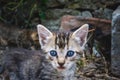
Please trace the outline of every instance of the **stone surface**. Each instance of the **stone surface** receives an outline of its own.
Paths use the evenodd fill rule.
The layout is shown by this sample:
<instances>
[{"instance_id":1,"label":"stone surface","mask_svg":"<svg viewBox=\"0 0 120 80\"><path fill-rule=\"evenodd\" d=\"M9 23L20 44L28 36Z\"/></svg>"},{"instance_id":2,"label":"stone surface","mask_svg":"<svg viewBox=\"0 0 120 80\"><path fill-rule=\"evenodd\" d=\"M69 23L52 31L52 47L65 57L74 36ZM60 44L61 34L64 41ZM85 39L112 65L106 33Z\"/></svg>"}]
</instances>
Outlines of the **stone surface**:
<instances>
[{"instance_id":1,"label":"stone surface","mask_svg":"<svg viewBox=\"0 0 120 80\"><path fill-rule=\"evenodd\" d=\"M112 73L117 76L120 76L120 49L119 51L120 47L120 5L113 13L112 19L113 17L112 22L112 46L111 51L112 49L111 55L112 61L111 64L112 62L111 67Z\"/></svg>"},{"instance_id":2,"label":"stone surface","mask_svg":"<svg viewBox=\"0 0 120 80\"><path fill-rule=\"evenodd\" d=\"M63 9L50 9L46 11L46 17L49 19L58 19L62 17L64 15L81 15L81 12L77 10L65 8Z\"/></svg>"},{"instance_id":3,"label":"stone surface","mask_svg":"<svg viewBox=\"0 0 120 80\"><path fill-rule=\"evenodd\" d=\"M76 10L70 9L50 9L46 11L46 15L47 19L43 20L41 20L41 23L45 26L51 30L54 30L52 31L57 30L58 30L58 29L60 26L60 21L62 16L67 15L71 15L80 16L81 14L81 12Z\"/></svg>"},{"instance_id":4,"label":"stone surface","mask_svg":"<svg viewBox=\"0 0 120 80\"><path fill-rule=\"evenodd\" d=\"M60 19L53 19L49 20L42 20L42 25L43 25L49 29L50 30L54 31L58 30L60 23Z\"/></svg>"},{"instance_id":5,"label":"stone surface","mask_svg":"<svg viewBox=\"0 0 120 80\"><path fill-rule=\"evenodd\" d=\"M88 9L93 10L97 9L101 7L105 7L111 4L115 4L114 3L120 2L120 0L99 0L101 1L95 0L54 0L50 1L52 0L48 0L46 1L47 7L54 8L52 7L57 7L62 8L60 7L64 8L62 7L66 8L75 9Z\"/></svg>"},{"instance_id":6,"label":"stone surface","mask_svg":"<svg viewBox=\"0 0 120 80\"><path fill-rule=\"evenodd\" d=\"M63 5L64 4L68 3L70 1L68 0L57 0L59 3Z\"/></svg>"},{"instance_id":7,"label":"stone surface","mask_svg":"<svg viewBox=\"0 0 120 80\"><path fill-rule=\"evenodd\" d=\"M61 22L60 29L58 30L62 31L66 31L64 32L69 31L71 30L79 27L84 24L82 21L79 21L79 17L81 16L74 16L70 15L66 15L61 18Z\"/></svg>"},{"instance_id":8,"label":"stone surface","mask_svg":"<svg viewBox=\"0 0 120 80\"><path fill-rule=\"evenodd\" d=\"M50 1L52 0L47 0L46 5L48 7L52 8L53 7L57 7L61 5L61 4L56 1L57 0L54 0Z\"/></svg>"},{"instance_id":9,"label":"stone surface","mask_svg":"<svg viewBox=\"0 0 120 80\"><path fill-rule=\"evenodd\" d=\"M64 31L68 31L72 30L73 31L84 24L87 24L88 23L93 25L97 27L97 28L101 28L100 29L104 35L112 34L111 33L111 20L102 19L90 17L91 16L86 17L88 16L76 16L68 15L64 15L61 19L61 21L60 30Z\"/></svg>"},{"instance_id":10,"label":"stone surface","mask_svg":"<svg viewBox=\"0 0 120 80\"><path fill-rule=\"evenodd\" d=\"M92 14L88 11L83 11L81 16L85 17L86 18L91 18L92 16Z\"/></svg>"},{"instance_id":11,"label":"stone surface","mask_svg":"<svg viewBox=\"0 0 120 80\"><path fill-rule=\"evenodd\" d=\"M105 8L103 13L105 18L111 20L112 18L112 16L113 10L106 8Z\"/></svg>"},{"instance_id":12,"label":"stone surface","mask_svg":"<svg viewBox=\"0 0 120 80\"><path fill-rule=\"evenodd\" d=\"M113 11L112 9L104 8L98 8L100 9L96 9L93 13L94 17L106 19L111 20L112 19L112 15Z\"/></svg>"},{"instance_id":13,"label":"stone surface","mask_svg":"<svg viewBox=\"0 0 120 80\"><path fill-rule=\"evenodd\" d=\"M91 18L92 16L92 14L88 11L83 11L83 12L76 10L72 9L68 9L67 8L63 9L50 9L46 11L46 15L47 19L45 20L41 20L42 24L49 28L49 29L54 30L59 30L57 29L61 26L59 25L63 26L63 22L67 22L70 23L66 25L69 26L70 26L74 28L75 27L79 27L80 25L80 21L78 20L74 17L69 17L67 16L66 20L65 17L67 15L68 15L80 17L82 17ZM65 16L64 17L64 21L62 17ZM61 20L61 24L60 22ZM62 18L62 21L61 19Z\"/></svg>"},{"instance_id":14,"label":"stone surface","mask_svg":"<svg viewBox=\"0 0 120 80\"><path fill-rule=\"evenodd\" d=\"M111 17L114 9L113 9L110 7L108 6L112 6L113 7L117 5L114 3L120 2L116 0L113 1L113 0L106 1L106 0L97 1L99 0L54 0L50 1L52 0L47 0L46 2L47 8L45 12L46 19L45 20L41 20L41 24L45 25L47 27L52 30L58 30L58 29L60 26L61 25L57 22L60 22L60 18L65 15L80 16L84 17L89 18L93 17L98 18L110 20L113 18Z\"/></svg>"}]
</instances>

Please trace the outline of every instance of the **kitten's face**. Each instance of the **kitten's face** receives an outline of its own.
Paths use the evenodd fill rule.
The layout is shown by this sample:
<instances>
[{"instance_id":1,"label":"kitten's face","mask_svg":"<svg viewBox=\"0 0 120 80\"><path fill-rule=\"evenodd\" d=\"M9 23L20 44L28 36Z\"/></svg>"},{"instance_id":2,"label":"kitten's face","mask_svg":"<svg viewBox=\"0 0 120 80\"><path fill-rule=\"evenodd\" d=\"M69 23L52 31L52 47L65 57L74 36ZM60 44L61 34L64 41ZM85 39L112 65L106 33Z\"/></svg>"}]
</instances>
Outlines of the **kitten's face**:
<instances>
[{"instance_id":1,"label":"kitten's face","mask_svg":"<svg viewBox=\"0 0 120 80\"><path fill-rule=\"evenodd\" d=\"M78 53L81 53L82 55L83 48L86 43L86 40L88 32L88 25L86 24L84 25L80 28L74 32L72 33L51 33L48 29L47 30L44 26L40 25L37 26L38 30L39 39L41 46L41 47L46 53L46 58L49 60L53 67L59 71L67 70L71 68L72 68L73 65L75 65L76 60L80 58L78 57L80 57Z\"/></svg>"}]
</instances>

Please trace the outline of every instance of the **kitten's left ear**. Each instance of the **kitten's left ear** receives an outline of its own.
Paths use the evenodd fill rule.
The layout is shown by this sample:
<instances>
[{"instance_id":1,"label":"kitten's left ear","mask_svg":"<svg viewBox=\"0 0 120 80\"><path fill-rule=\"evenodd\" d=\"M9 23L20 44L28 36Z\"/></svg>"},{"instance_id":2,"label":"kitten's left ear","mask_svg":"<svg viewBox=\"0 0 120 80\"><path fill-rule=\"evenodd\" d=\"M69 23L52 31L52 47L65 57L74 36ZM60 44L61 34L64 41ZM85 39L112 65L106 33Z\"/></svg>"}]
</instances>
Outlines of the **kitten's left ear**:
<instances>
[{"instance_id":1,"label":"kitten's left ear","mask_svg":"<svg viewBox=\"0 0 120 80\"><path fill-rule=\"evenodd\" d=\"M87 37L89 28L89 25L87 24L82 25L79 29L77 29L74 33L73 31L72 37L79 43L81 47L85 47L83 46L85 45L87 41Z\"/></svg>"}]
</instances>

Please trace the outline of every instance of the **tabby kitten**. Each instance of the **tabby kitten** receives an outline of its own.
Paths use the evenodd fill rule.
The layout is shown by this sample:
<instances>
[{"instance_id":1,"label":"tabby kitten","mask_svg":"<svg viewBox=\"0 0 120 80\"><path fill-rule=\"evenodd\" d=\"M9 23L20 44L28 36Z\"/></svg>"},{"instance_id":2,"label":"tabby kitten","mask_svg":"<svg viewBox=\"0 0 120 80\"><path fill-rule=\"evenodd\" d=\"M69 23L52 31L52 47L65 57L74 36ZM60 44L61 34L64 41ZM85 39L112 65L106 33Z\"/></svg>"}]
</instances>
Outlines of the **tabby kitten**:
<instances>
[{"instance_id":1,"label":"tabby kitten","mask_svg":"<svg viewBox=\"0 0 120 80\"><path fill-rule=\"evenodd\" d=\"M45 50L46 55L46 59L52 64L53 68L55 68L63 77L64 75L64 80L74 80L74 75L76 67L76 61L82 57L84 57L80 55L84 55L83 51L86 43L87 42L88 28L89 28L88 24L85 24L75 31L76 32L70 33L66 32L65 34L65 32L53 33L46 28L42 25L38 24L40 25L37 25L38 34L39 38L40 46L41 44L41 50L42 48L44 52Z\"/></svg>"}]
</instances>

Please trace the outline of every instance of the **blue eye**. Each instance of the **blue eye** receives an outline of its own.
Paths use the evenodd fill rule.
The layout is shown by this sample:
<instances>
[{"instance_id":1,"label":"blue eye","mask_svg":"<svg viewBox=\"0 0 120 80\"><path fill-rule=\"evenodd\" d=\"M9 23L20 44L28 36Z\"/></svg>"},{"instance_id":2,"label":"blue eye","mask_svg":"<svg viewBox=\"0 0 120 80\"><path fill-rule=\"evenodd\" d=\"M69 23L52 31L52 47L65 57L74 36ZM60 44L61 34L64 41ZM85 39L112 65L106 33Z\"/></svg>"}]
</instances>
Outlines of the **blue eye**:
<instances>
[{"instance_id":1,"label":"blue eye","mask_svg":"<svg viewBox=\"0 0 120 80\"><path fill-rule=\"evenodd\" d=\"M71 50L68 51L66 56L68 57L72 57L73 56L75 52Z\"/></svg>"},{"instance_id":2,"label":"blue eye","mask_svg":"<svg viewBox=\"0 0 120 80\"><path fill-rule=\"evenodd\" d=\"M50 53L51 56L57 56L57 52L55 50L51 50Z\"/></svg>"}]
</instances>

